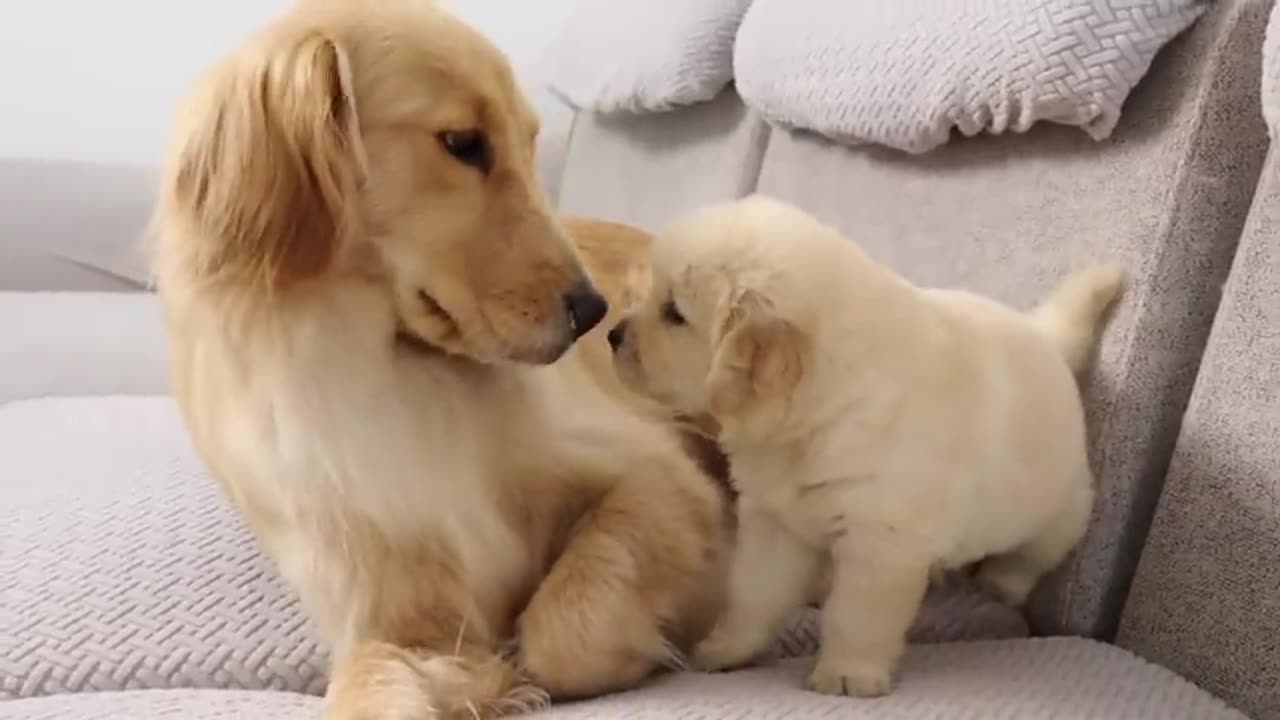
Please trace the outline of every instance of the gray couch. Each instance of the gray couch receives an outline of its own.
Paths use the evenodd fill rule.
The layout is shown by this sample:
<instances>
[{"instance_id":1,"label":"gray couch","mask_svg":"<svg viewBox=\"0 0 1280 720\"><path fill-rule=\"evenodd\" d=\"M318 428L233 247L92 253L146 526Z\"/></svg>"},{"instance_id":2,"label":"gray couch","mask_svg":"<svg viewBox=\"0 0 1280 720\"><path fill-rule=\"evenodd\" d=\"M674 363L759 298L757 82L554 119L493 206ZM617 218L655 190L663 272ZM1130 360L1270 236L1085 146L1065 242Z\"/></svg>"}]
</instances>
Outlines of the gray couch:
<instances>
[{"instance_id":1,"label":"gray couch","mask_svg":"<svg viewBox=\"0 0 1280 720\"><path fill-rule=\"evenodd\" d=\"M778 717L1280 719L1280 347L1280 157L1270 155L1260 93L1269 0L1219 0L1194 28L1161 53L1111 140L1096 144L1077 130L1041 125L1025 135L959 141L919 157L866 149L851 150L768 128L728 90L713 102L671 113L617 120L580 115L549 180L563 209L655 227L703 203L759 190L797 203L856 237L876 256L920 283L969 287L1026 307L1064 271L1107 256L1130 266L1135 281L1108 335L1087 394L1099 498L1089 535L1071 561L1036 592L1027 627L978 622L998 638L913 644L896 694L876 701L826 698L800 690L813 633L800 622L774 665L723 675L673 674L628 693L551 709L546 718L706 719ZM293 598L209 480L165 395L164 354L158 312L134 249L150 200L146 170L0 162L0 313L0 692L0 718L304 718L320 712L326 655Z\"/></svg>"}]
</instances>

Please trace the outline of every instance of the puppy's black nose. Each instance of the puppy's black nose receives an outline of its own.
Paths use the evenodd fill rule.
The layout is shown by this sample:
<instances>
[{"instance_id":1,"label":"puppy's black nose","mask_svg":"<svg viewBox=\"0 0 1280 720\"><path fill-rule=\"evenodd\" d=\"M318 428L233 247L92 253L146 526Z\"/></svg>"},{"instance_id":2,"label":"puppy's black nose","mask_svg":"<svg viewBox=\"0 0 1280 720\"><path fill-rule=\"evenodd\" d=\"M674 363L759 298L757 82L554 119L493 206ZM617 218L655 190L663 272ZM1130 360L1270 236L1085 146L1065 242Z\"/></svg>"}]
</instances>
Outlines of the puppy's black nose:
<instances>
[{"instance_id":1,"label":"puppy's black nose","mask_svg":"<svg viewBox=\"0 0 1280 720\"><path fill-rule=\"evenodd\" d=\"M607 336L611 348L616 352L623 342L626 330L627 321L623 320L610 330Z\"/></svg>"},{"instance_id":2,"label":"puppy's black nose","mask_svg":"<svg viewBox=\"0 0 1280 720\"><path fill-rule=\"evenodd\" d=\"M580 338L598 324L608 311L607 301L587 282L583 280L564 296L563 301L569 316L574 339Z\"/></svg>"}]
</instances>

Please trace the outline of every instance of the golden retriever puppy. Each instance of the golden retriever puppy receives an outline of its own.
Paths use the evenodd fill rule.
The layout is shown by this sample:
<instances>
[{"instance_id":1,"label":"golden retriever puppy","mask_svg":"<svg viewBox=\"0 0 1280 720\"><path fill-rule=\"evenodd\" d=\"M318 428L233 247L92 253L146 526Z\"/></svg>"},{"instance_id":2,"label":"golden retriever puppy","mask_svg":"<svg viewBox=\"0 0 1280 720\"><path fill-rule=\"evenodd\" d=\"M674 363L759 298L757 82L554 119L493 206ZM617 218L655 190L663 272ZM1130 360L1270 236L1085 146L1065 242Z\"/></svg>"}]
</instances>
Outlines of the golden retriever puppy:
<instances>
[{"instance_id":1,"label":"golden retriever puppy","mask_svg":"<svg viewBox=\"0 0 1280 720\"><path fill-rule=\"evenodd\" d=\"M659 236L652 255L652 289L642 306L609 333L620 375L628 384L685 413L714 416L738 491L738 530L725 613L693 659L705 669L719 669L747 663L770 642L787 612L814 597L824 597L819 658L807 686L824 694L885 695L931 573L984 560L977 575L1009 603L1022 603L1039 577L1063 558L1086 530L1093 494L1076 373L1088 366L1108 308L1121 292L1125 273L1113 267L1097 268L1072 277L1029 317L965 292L919 289L869 259L855 244L792 206L757 196L696 213Z\"/></svg>"},{"instance_id":2,"label":"golden retriever puppy","mask_svg":"<svg viewBox=\"0 0 1280 720\"><path fill-rule=\"evenodd\" d=\"M648 236L627 227L586 220L557 221L533 172L536 120L499 51L451 16L420 0L313 0L300 3L209 72L180 111L156 217L155 275L168 320L176 397L202 456L328 637L334 653L327 714L343 720L420 720L489 717L558 697L589 695L633 685L706 634L716 609L725 510L717 488L685 452L668 419L618 384L601 322L611 301L615 318L644 280Z\"/></svg>"}]
</instances>

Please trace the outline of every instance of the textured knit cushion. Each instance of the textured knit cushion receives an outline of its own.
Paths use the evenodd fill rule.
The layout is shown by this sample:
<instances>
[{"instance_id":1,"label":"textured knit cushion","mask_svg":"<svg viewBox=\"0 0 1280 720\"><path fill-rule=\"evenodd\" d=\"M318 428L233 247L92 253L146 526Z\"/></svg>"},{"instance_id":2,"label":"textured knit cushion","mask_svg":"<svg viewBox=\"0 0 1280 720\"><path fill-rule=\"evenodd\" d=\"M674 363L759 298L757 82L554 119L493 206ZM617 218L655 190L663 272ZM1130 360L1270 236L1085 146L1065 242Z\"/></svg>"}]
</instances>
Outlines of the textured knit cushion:
<instances>
[{"instance_id":1,"label":"textured knit cushion","mask_svg":"<svg viewBox=\"0 0 1280 720\"><path fill-rule=\"evenodd\" d=\"M99 690L167 688L281 689L314 693L323 690L325 657L294 598L196 460L171 401L163 398L58 398L0 404L0 570L0 699Z\"/></svg>"},{"instance_id":2,"label":"textured knit cushion","mask_svg":"<svg viewBox=\"0 0 1280 720\"><path fill-rule=\"evenodd\" d=\"M917 154L946 143L953 127L970 136L983 132L1026 131L1034 122L1047 121L1080 126L1097 141L1111 135L1127 95L1147 70L1157 50L1201 15L1208 0L1003 0L852 2L845 0L755 0L741 25L735 52L735 82L745 101L775 123L814 131L846 143L874 142Z\"/></svg>"},{"instance_id":3,"label":"textured knit cushion","mask_svg":"<svg viewBox=\"0 0 1280 720\"><path fill-rule=\"evenodd\" d=\"M326 656L296 600L203 469L183 431L174 404L166 398L49 398L0 405L0 560L0 699L97 690L172 688L280 689L316 693L324 689ZM919 641L1026 635L1026 627L1018 613L976 595L950 594L929 603L913 635ZM798 614L772 654L783 657L813 653L818 641L812 612Z\"/></svg>"},{"instance_id":4,"label":"textured knit cushion","mask_svg":"<svg viewBox=\"0 0 1280 720\"><path fill-rule=\"evenodd\" d=\"M65 695L0 703L0 720L319 720L322 714L322 699L283 692L213 691L207 690L152 690Z\"/></svg>"},{"instance_id":5,"label":"textured knit cushion","mask_svg":"<svg viewBox=\"0 0 1280 720\"><path fill-rule=\"evenodd\" d=\"M605 113L659 111L711 99L732 79L732 58L734 35L751 0L593 0L583 3L550 46L545 68L552 90L575 108Z\"/></svg>"},{"instance_id":6,"label":"textured knit cushion","mask_svg":"<svg viewBox=\"0 0 1280 720\"><path fill-rule=\"evenodd\" d=\"M802 690L803 677L812 664L802 659L733 673L715 675L685 674L662 677L637 690L575 704L560 705L529 717L544 720L755 720L827 718L846 720L991 720L995 718L1050 720L1085 718L1096 720L1248 720L1244 716L1168 671L1115 648L1085 640L1061 638L924 646L912 649L906 656L897 692L883 699L865 700L822 696ZM0 720L298 720L320 717L321 700L286 694L173 691L68 696L0 703Z\"/></svg>"},{"instance_id":7,"label":"textured knit cushion","mask_svg":"<svg viewBox=\"0 0 1280 720\"><path fill-rule=\"evenodd\" d=\"M1079 639L1058 638L915 646L907 653L895 693L875 701L823 696L802 690L803 678L813 665L807 660L790 660L777 665L720 675L677 675L659 679L649 687L575 705L561 705L537 717L553 720L767 720L782 718L828 718L844 720L992 720L996 718L1047 720L1086 718L1101 720L1246 720L1245 716L1165 669L1146 662L1112 646Z\"/></svg>"}]
</instances>

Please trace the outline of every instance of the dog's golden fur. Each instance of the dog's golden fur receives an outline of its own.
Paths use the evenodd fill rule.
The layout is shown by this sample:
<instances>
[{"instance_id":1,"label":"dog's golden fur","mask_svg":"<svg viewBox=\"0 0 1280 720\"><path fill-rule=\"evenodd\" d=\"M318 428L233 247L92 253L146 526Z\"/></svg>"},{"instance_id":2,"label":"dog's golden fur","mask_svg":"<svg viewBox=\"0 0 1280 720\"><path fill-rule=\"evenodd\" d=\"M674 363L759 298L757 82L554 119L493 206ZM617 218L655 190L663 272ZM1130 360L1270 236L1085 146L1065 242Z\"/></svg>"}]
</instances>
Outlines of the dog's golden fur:
<instances>
[{"instance_id":1,"label":"dog's golden fur","mask_svg":"<svg viewBox=\"0 0 1280 720\"><path fill-rule=\"evenodd\" d=\"M334 662L327 706L333 719L486 717L553 697L596 694L635 683L703 636L716 606L724 510L718 490L683 451L668 421L617 383L603 334L644 282L648 236L621 225L555 217L532 169L536 122L499 51L450 16L421 0L309 0L298 5L206 75L180 113L156 217L154 268L170 331L175 394L200 452L332 643ZM571 292L593 294L596 286L614 307L602 324L572 344L583 329L565 304Z\"/></svg>"},{"instance_id":2,"label":"dog's golden fur","mask_svg":"<svg viewBox=\"0 0 1280 720\"><path fill-rule=\"evenodd\" d=\"M1022 603L1040 575L1060 561L1085 532L1094 492L1086 452L1082 405L1074 375L1087 369L1110 306L1123 289L1124 271L1107 265L1075 275L1029 317L967 292L917 289L864 255L853 242L792 206L759 196L697 212L660 235L652 253L652 290L636 311L609 334L620 374L630 385L689 415L712 414L739 493L737 541L725 614L693 658L698 665L714 670L748 662L770 642L787 612L810 600L823 599L822 648L808 686L819 692L869 696L885 694L931 574L980 562L977 579L1010 603Z\"/></svg>"}]
</instances>

